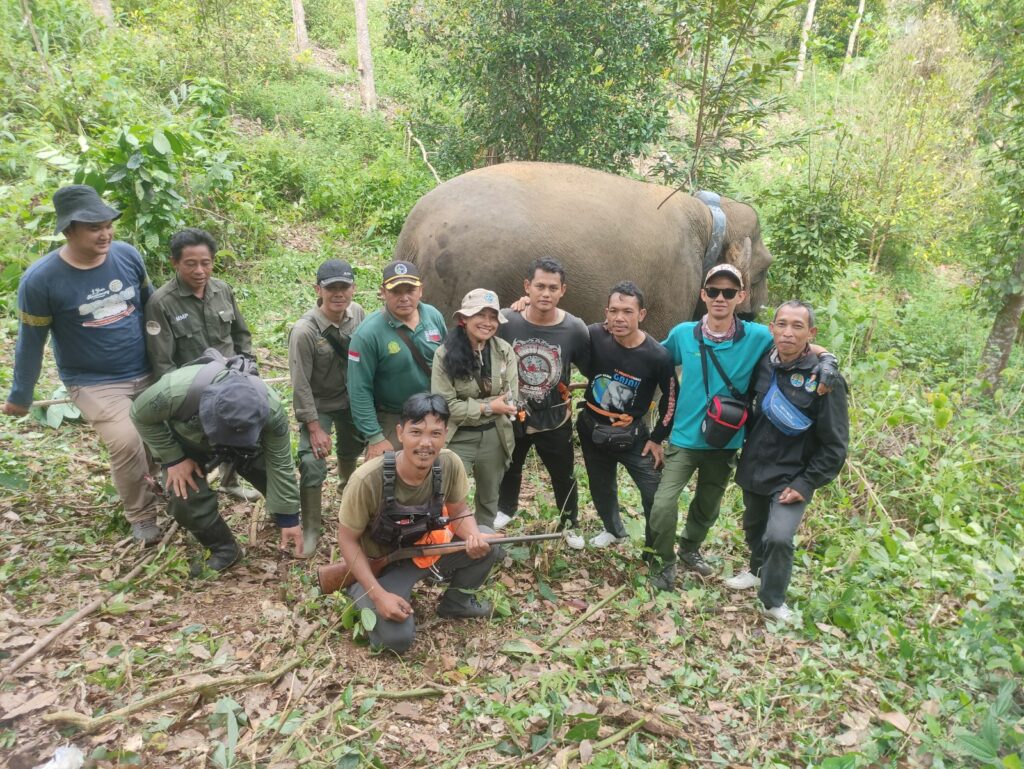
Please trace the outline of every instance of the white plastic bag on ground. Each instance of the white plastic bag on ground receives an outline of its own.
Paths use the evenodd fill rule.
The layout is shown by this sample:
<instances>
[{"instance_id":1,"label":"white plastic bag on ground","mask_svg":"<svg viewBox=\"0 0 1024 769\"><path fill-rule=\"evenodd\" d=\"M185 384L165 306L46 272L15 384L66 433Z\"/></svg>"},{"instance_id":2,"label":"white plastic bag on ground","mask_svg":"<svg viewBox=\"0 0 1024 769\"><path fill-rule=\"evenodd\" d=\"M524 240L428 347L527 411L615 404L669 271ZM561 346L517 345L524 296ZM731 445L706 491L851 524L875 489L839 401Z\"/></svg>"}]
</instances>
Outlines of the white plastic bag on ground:
<instances>
[{"instance_id":1,"label":"white plastic bag on ground","mask_svg":"<svg viewBox=\"0 0 1024 769\"><path fill-rule=\"evenodd\" d=\"M33 769L81 769L85 760L85 755L80 749L74 746L58 747L50 761L38 765Z\"/></svg>"}]
</instances>

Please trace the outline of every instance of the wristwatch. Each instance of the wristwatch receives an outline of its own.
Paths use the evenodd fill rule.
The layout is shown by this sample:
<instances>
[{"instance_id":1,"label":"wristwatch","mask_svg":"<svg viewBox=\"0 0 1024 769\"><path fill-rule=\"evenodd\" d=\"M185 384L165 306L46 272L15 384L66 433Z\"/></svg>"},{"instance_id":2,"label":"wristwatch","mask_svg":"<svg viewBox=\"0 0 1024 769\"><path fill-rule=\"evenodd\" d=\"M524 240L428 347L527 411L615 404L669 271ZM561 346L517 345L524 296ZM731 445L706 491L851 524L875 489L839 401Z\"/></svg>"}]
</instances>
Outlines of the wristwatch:
<instances>
[{"instance_id":1,"label":"wristwatch","mask_svg":"<svg viewBox=\"0 0 1024 769\"><path fill-rule=\"evenodd\" d=\"M493 415L493 410L491 402L487 401L484 406L483 411L483 416L489 417Z\"/></svg>"}]
</instances>

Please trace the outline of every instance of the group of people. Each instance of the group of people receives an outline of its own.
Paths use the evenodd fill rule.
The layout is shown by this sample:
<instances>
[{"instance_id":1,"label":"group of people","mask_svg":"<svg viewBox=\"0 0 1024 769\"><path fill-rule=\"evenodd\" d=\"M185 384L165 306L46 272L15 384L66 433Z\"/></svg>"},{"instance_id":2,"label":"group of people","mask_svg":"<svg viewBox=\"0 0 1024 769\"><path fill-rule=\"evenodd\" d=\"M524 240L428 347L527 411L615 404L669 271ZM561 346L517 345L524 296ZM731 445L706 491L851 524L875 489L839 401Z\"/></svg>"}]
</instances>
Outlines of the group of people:
<instances>
[{"instance_id":1,"label":"group of people","mask_svg":"<svg viewBox=\"0 0 1024 769\"><path fill-rule=\"evenodd\" d=\"M708 310L700 321L681 323L660 343L642 330L646 309L643 289L627 280L609 289L603 322L589 324L558 307L568 288L567 274L557 259L538 259L524 276L524 295L507 310L487 287L469 292L449 322L423 299L423 286L415 264L396 260L383 269L380 310L368 314L354 299L356 280L351 264L333 258L319 266L314 285L316 303L291 328L288 345L294 416L299 426L297 481L286 407L256 374L249 330L228 285L212 276L217 244L203 230L185 229L170 241L175 277L154 293L137 250L112 238L117 213L88 186L72 185L54 193L57 227L67 242L29 267L19 286L20 323L13 384L4 412L24 415L31 403L47 335L51 333L59 377L110 453L112 475L135 539L149 546L163 537L156 516L165 507L209 552L193 569L223 571L243 554L222 516L206 475L220 466L220 489L244 496L262 494L281 531L281 546L304 558L315 554L322 529L322 493L329 455L335 451L341 500L338 544L355 579L350 596L379 615L370 642L401 653L415 638L411 590L427 576L448 584L437 610L445 617L487 617L492 609L475 595L500 553L493 539L518 513L524 463L532 446L549 474L560 528L570 548L584 549L574 455L577 437L601 531L588 540L593 547L611 547L627 537L620 512L616 470L621 463L638 488L645 521L645 555L655 589L674 590L677 564L708 578L716 571L701 552L732 474L742 491L749 567L724 582L729 589L756 589L765 612L783 622L794 616L784 601L792 569L795 532L815 490L835 478L843 464L848 440L846 386L828 352L813 344L816 320L811 306L794 300L778 307L770 327L742 320L734 313L745 297L744 275L729 263L708 270L700 295ZM412 542L451 542L463 542L463 552L396 562L378 573L369 560ZM678 498L695 473L696 486L677 545ZM587 387L575 420L570 385L574 366ZM731 423L728 408L741 410Z\"/></svg>"}]
</instances>

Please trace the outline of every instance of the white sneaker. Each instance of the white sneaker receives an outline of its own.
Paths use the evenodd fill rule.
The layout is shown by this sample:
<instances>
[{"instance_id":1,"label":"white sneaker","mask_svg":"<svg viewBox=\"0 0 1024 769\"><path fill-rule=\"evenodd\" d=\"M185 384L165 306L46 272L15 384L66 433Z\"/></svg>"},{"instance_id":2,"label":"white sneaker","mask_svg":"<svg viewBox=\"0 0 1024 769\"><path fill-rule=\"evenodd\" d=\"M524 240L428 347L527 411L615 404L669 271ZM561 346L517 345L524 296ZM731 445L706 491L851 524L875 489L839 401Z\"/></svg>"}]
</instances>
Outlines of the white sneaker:
<instances>
[{"instance_id":1,"label":"white sneaker","mask_svg":"<svg viewBox=\"0 0 1024 769\"><path fill-rule=\"evenodd\" d=\"M744 570L730 578L724 580L724 585L728 588L734 590L745 590L760 587L761 581L758 577L754 575L748 570Z\"/></svg>"},{"instance_id":2,"label":"white sneaker","mask_svg":"<svg viewBox=\"0 0 1024 769\"><path fill-rule=\"evenodd\" d=\"M618 543L620 539L608 531L604 531L590 539L590 545L596 548L603 548Z\"/></svg>"},{"instance_id":3,"label":"white sneaker","mask_svg":"<svg viewBox=\"0 0 1024 769\"><path fill-rule=\"evenodd\" d=\"M498 511L495 516L493 524L494 531L502 531L513 519L512 517L500 511Z\"/></svg>"},{"instance_id":4,"label":"white sneaker","mask_svg":"<svg viewBox=\"0 0 1024 769\"><path fill-rule=\"evenodd\" d=\"M585 540L583 536L571 529L567 529L563 532L566 544L570 549L583 550L585 547Z\"/></svg>"},{"instance_id":5,"label":"white sneaker","mask_svg":"<svg viewBox=\"0 0 1024 769\"><path fill-rule=\"evenodd\" d=\"M786 604L768 609L763 609L763 614L767 617L784 624L789 624L795 621L796 615L794 611L789 608Z\"/></svg>"}]
</instances>

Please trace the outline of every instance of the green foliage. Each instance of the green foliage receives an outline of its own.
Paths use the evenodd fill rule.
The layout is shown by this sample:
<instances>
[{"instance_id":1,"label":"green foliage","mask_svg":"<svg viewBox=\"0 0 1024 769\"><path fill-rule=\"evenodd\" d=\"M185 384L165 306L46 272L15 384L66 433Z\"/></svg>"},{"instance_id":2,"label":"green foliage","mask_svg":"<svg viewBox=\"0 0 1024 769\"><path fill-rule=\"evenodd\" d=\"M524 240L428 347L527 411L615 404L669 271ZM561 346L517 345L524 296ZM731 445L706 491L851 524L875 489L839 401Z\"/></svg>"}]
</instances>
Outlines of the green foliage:
<instances>
[{"instance_id":1,"label":"green foliage","mask_svg":"<svg viewBox=\"0 0 1024 769\"><path fill-rule=\"evenodd\" d=\"M761 213L767 223L764 234L766 243L774 256L770 271L770 289L773 299L779 301L810 294L827 297L833 285L857 255L860 232L848 202L844 200L834 177L823 185L813 176L806 184L795 184L784 176L778 185L765 193Z\"/></svg>"},{"instance_id":2,"label":"green foliage","mask_svg":"<svg viewBox=\"0 0 1024 769\"><path fill-rule=\"evenodd\" d=\"M685 120L666 143L656 171L670 183L691 191L701 188L722 189L725 176L742 164L795 141L795 137L765 135L764 129L769 119L784 109L787 100L777 89L779 78L788 72L795 58L794 49L774 48L767 32L781 23L798 0L784 0L765 6L736 0L707 4L678 1L672 5L671 17L676 34L677 66L673 76L678 108Z\"/></svg>"},{"instance_id":3,"label":"green foliage","mask_svg":"<svg viewBox=\"0 0 1024 769\"><path fill-rule=\"evenodd\" d=\"M457 116L453 125L438 125L438 109L425 103L414 116L415 132L422 138L445 143L443 154L459 170L479 163L485 154L491 160L542 160L566 162L618 170L659 134L666 122L662 77L671 55L663 19L649 3L623 0L436 0L428 4L406 0L394 6L390 18L402 25L391 34L425 55L424 78L434 86L429 99L447 93L442 99Z\"/></svg>"}]
</instances>

